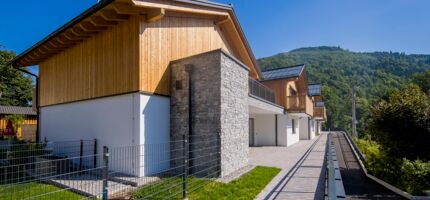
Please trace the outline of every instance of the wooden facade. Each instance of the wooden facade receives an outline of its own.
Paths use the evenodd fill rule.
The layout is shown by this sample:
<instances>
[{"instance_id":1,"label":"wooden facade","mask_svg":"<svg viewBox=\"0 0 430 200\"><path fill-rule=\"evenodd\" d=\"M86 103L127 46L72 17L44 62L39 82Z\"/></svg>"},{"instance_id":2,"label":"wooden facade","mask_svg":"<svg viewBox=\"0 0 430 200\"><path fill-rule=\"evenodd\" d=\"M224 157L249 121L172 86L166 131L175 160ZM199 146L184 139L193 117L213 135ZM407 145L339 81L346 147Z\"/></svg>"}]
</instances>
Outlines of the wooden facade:
<instances>
[{"instance_id":1,"label":"wooden facade","mask_svg":"<svg viewBox=\"0 0 430 200\"><path fill-rule=\"evenodd\" d=\"M295 113L305 113L311 116L314 114L313 108L314 108L313 104L314 100L308 94L306 76L302 73L299 77L271 80L261 82L274 91L276 95L276 103L284 107L288 112Z\"/></svg>"},{"instance_id":2,"label":"wooden facade","mask_svg":"<svg viewBox=\"0 0 430 200\"><path fill-rule=\"evenodd\" d=\"M325 120L327 119L326 108L323 106L315 106L314 109L314 118L316 118L318 120Z\"/></svg>"},{"instance_id":3,"label":"wooden facade","mask_svg":"<svg viewBox=\"0 0 430 200\"><path fill-rule=\"evenodd\" d=\"M103 7L96 11L82 14L82 18L59 30L51 37L42 41L12 61L14 66L19 67L38 64L40 80L39 97L40 106L45 106L94 98L139 91L152 94L170 95L169 73L168 66L171 61L213 50L222 48L250 67L250 76L259 79L259 71L256 62L231 9L213 7L187 3L159 0L136 1L132 0L118 0Z\"/></svg>"},{"instance_id":4,"label":"wooden facade","mask_svg":"<svg viewBox=\"0 0 430 200\"><path fill-rule=\"evenodd\" d=\"M139 90L138 82L139 74L139 31L138 27L139 17L132 17L126 21L121 22L105 31L101 32L95 36L73 46L39 63L40 97L40 106L43 106L92 98L135 91Z\"/></svg>"},{"instance_id":5,"label":"wooden facade","mask_svg":"<svg viewBox=\"0 0 430 200\"><path fill-rule=\"evenodd\" d=\"M17 133L17 137L19 138L23 138L23 135L26 140L31 140L35 141L36 128L37 124L37 116L35 115L24 115L24 121L18 125L17 130L15 130ZM4 118L8 115L2 114L0 114L0 135L2 134L7 125L7 120ZM31 136L29 138L29 135L33 135Z\"/></svg>"},{"instance_id":6,"label":"wooden facade","mask_svg":"<svg viewBox=\"0 0 430 200\"><path fill-rule=\"evenodd\" d=\"M170 77L168 68L170 61L179 59L221 48L225 50L234 56L239 57L237 51L231 47L220 27L216 25L212 19L192 17L182 16L184 17L167 16L153 23L146 23L141 18L140 27L140 83L139 81L140 90L152 93L170 95Z\"/></svg>"}]
</instances>

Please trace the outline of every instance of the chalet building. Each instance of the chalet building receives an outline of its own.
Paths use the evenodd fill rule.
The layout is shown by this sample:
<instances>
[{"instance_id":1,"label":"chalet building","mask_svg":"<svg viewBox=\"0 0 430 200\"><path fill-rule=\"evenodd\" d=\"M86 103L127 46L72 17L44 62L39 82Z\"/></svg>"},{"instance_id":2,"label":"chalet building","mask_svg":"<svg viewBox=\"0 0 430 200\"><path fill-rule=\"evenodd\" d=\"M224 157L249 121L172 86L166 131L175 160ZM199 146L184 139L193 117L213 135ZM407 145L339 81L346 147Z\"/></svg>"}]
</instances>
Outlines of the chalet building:
<instances>
[{"instance_id":1,"label":"chalet building","mask_svg":"<svg viewBox=\"0 0 430 200\"><path fill-rule=\"evenodd\" d=\"M315 128L315 133L318 134L321 132L321 124L324 123L327 118L326 110L324 102L322 98L321 85L319 84L309 84L308 87L308 92L311 97L313 97L314 105L314 111L313 116Z\"/></svg>"},{"instance_id":2,"label":"chalet building","mask_svg":"<svg viewBox=\"0 0 430 200\"><path fill-rule=\"evenodd\" d=\"M254 138L257 138L257 145L266 145L289 146L301 140L306 140L313 139L316 133L321 132L321 123L326 119L324 106L322 101L320 85L312 85L308 86L305 71L305 64L291 66L264 71L262 73L263 79L261 82L264 86L270 88L276 95L274 103L285 108L284 114L277 114L274 120L269 120L267 116L259 117L252 117L254 127L249 129L254 131ZM275 134L271 133L271 131L267 131L267 126L273 127ZM274 121L275 125L271 126L269 121ZM320 114L322 108L324 115ZM254 130L262 130L259 133ZM314 112L316 108L318 111ZM317 107L317 102L319 102Z\"/></svg>"},{"instance_id":3,"label":"chalet building","mask_svg":"<svg viewBox=\"0 0 430 200\"><path fill-rule=\"evenodd\" d=\"M220 176L225 176L247 165L248 161L249 115L284 114L284 107L274 104L274 95L250 93L249 82L264 87L258 83L262 76L252 52L231 6L207 1L187 0L102 0L12 60L12 65L17 68L35 65L39 66L38 99L40 140L57 141L87 139L97 139L100 153L103 146L114 147L163 143L176 140L185 136L202 136L203 140L211 136L220 138L220 143L217 147L220 152L221 172ZM151 173L147 171L127 170L134 175L143 176ZM157 152L144 149L140 154L150 157L150 151L160 156L160 148ZM152 160L136 161L137 167Z\"/></svg>"},{"instance_id":4,"label":"chalet building","mask_svg":"<svg viewBox=\"0 0 430 200\"><path fill-rule=\"evenodd\" d=\"M15 115L22 115L23 118L22 121L17 124L18 127L13 127L16 128L14 137L15 136L19 139L35 141L37 118L36 112L31 108L33 107L10 106L4 106L0 105L0 136L3 136L4 133L8 122L9 121L8 116Z\"/></svg>"}]
</instances>

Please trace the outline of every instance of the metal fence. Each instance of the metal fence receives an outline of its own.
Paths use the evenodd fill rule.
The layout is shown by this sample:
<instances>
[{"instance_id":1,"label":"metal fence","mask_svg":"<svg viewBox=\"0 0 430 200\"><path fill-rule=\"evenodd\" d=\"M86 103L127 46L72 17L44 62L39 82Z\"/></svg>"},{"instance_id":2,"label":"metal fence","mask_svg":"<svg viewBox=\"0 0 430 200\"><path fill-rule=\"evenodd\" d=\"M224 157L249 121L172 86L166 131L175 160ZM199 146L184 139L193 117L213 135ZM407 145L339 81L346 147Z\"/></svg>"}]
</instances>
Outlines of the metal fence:
<instances>
[{"instance_id":1,"label":"metal fence","mask_svg":"<svg viewBox=\"0 0 430 200\"><path fill-rule=\"evenodd\" d=\"M12 145L2 150L0 165L0 174L1 178L0 189L0 199L92 199L97 198L108 199L181 199L186 198L188 193L195 191L220 176L220 140L219 135L190 135L178 140L139 145L111 147L103 146L103 152L97 152L97 142L93 140L92 147L86 145L85 141L68 142L76 145L66 146L64 142L52 143L26 144Z\"/></svg>"}]
</instances>

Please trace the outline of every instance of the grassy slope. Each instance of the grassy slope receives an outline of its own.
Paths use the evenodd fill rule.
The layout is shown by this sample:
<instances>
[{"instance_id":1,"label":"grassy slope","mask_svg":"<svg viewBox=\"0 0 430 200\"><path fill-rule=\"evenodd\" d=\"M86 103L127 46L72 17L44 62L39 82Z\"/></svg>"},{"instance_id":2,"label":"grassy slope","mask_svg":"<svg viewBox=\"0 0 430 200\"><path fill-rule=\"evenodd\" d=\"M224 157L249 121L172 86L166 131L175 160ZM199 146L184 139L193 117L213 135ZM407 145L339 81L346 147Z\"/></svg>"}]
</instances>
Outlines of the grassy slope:
<instances>
[{"instance_id":1,"label":"grassy slope","mask_svg":"<svg viewBox=\"0 0 430 200\"><path fill-rule=\"evenodd\" d=\"M14 186L0 186L0 199L7 199L16 200L20 199L33 198L42 200L49 199L65 199L69 200L78 199L84 198L84 197L72 192L65 190L59 188L51 185L39 183L28 183L26 184L21 184Z\"/></svg>"},{"instance_id":2,"label":"grassy slope","mask_svg":"<svg viewBox=\"0 0 430 200\"><path fill-rule=\"evenodd\" d=\"M280 171L278 168L258 166L241 177L227 184L221 183L206 179L188 178L188 199L253 199ZM147 186L137 191L133 195L133 199L145 198L155 199L174 198L181 199L182 178L172 178L170 179L165 179L153 184ZM150 194L156 192L160 192L153 196L147 196Z\"/></svg>"}]
</instances>

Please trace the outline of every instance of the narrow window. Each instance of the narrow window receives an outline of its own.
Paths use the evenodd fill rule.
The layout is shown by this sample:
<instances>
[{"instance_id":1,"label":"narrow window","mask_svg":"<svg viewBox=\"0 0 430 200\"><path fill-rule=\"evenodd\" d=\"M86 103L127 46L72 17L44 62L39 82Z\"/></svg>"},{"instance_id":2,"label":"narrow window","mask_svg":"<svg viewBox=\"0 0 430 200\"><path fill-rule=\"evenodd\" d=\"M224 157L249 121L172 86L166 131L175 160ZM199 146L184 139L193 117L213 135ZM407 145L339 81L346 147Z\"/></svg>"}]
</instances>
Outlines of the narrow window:
<instances>
[{"instance_id":1,"label":"narrow window","mask_svg":"<svg viewBox=\"0 0 430 200\"><path fill-rule=\"evenodd\" d=\"M296 120L292 119L292 133L295 134L296 133L295 126L295 121Z\"/></svg>"}]
</instances>

